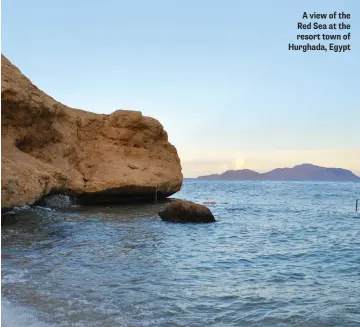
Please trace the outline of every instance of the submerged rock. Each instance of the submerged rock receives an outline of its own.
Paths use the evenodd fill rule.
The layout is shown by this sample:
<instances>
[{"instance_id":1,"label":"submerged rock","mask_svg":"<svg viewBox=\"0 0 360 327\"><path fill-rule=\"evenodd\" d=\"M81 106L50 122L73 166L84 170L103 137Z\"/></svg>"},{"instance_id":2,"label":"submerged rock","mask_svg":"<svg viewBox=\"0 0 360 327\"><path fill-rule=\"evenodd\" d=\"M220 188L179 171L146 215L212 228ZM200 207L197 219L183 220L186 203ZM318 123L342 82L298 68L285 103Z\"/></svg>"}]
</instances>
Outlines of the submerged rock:
<instances>
[{"instance_id":1,"label":"submerged rock","mask_svg":"<svg viewBox=\"0 0 360 327\"><path fill-rule=\"evenodd\" d=\"M164 210L158 213L162 220L167 221L182 223L186 223L190 222L195 223L208 223L216 221L214 217L209 208L203 205L195 203L190 201L180 200L175 200L170 203Z\"/></svg>"},{"instance_id":2,"label":"submerged rock","mask_svg":"<svg viewBox=\"0 0 360 327\"><path fill-rule=\"evenodd\" d=\"M118 110L109 115L92 113L68 107L58 102L40 90L27 78L6 58L2 55L2 90L1 94L2 116L2 209L34 203L43 197L52 193L69 192L85 203L110 203L150 200L165 198L180 190L183 179L180 162L176 149L168 141L168 136L162 125L156 120L150 117L145 117L138 111Z\"/></svg>"},{"instance_id":3,"label":"submerged rock","mask_svg":"<svg viewBox=\"0 0 360 327\"><path fill-rule=\"evenodd\" d=\"M47 207L54 208L68 208L71 206L72 202L69 196L58 194L56 195L52 195L44 197L41 202Z\"/></svg>"}]
</instances>

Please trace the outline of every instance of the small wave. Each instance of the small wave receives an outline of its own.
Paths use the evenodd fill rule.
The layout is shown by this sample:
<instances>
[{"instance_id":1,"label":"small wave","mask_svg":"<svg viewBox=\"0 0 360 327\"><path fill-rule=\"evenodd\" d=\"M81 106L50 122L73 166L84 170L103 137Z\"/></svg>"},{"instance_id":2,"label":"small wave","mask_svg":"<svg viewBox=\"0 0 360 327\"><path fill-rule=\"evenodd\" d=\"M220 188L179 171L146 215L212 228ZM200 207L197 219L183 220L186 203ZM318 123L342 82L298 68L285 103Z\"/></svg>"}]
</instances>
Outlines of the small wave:
<instances>
[{"instance_id":1,"label":"small wave","mask_svg":"<svg viewBox=\"0 0 360 327\"><path fill-rule=\"evenodd\" d=\"M7 284L22 283L26 282L25 276L27 272L27 270L22 271L24 272L20 272L12 271L5 274L3 271L2 279L2 283L3 285Z\"/></svg>"},{"instance_id":2,"label":"small wave","mask_svg":"<svg viewBox=\"0 0 360 327\"><path fill-rule=\"evenodd\" d=\"M246 211L246 208L238 207L240 208L226 208L227 211Z\"/></svg>"},{"instance_id":3,"label":"small wave","mask_svg":"<svg viewBox=\"0 0 360 327\"><path fill-rule=\"evenodd\" d=\"M14 207L12 211L16 212L29 210L31 209L30 206L26 205L22 206Z\"/></svg>"}]
</instances>

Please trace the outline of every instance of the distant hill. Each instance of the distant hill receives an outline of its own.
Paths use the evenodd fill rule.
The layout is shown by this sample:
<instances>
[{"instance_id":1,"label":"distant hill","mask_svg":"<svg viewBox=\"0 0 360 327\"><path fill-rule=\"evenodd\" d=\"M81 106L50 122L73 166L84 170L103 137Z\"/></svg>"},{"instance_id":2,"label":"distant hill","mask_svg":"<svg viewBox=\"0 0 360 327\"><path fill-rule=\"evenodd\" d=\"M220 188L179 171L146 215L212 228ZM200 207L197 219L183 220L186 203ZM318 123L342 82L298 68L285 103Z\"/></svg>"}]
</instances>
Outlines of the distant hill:
<instances>
[{"instance_id":1,"label":"distant hill","mask_svg":"<svg viewBox=\"0 0 360 327\"><path fill-rule=\"evenodd\" d=\"M248 169L238 170L228 170L221 174L215 174L203 176L200 176L196 179L207 180L360 180L360 177L357 176L349 170L338 168L330 168L322 167L310 164L303 164L292 167L294 168L278 168L265 173L259 173Z\"/></svg>"},{"instance_id":2,"label":"distant hill","mask_svg":"<svg viewBox=\"0 0 360 327\"><path fill-rule=\"evenodd\" d=\"M248 169L245 169L241 170L228 170L221 174L215 174L204 176L199 176L198 179L206 179L213 180L211 179L237 180L249 180L260 179L261 175L260 173Z\"/></svg>"}]
</instances>

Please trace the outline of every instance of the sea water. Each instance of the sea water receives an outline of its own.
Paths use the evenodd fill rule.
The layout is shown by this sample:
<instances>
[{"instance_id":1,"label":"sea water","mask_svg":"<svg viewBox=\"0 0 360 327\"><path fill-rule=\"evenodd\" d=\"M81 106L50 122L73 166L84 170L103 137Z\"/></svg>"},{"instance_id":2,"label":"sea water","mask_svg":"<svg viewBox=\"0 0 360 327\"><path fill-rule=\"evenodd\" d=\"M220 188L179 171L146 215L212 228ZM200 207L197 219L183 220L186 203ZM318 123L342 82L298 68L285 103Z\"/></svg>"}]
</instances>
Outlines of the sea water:
<instances>
[{"instance_id":1,"label":"sea water","mask_svg":"<svg viewBox=\"0 0 360 327\"><path fill-rule=\"evenodd\" d=\"M127 206L77 207L64 211L35 207L17 212L16 216L2 227L2 326L82 326L134 326L220 326L360 326L360 214L355 212L355 200L360 197L360 182L195 181L185 181L181 191L174 196L198 202L217 201L210 208L218 221L212 224L176 224L161 221L156 213L164 207L163 203Z\"/></svg>"}]
</instances>

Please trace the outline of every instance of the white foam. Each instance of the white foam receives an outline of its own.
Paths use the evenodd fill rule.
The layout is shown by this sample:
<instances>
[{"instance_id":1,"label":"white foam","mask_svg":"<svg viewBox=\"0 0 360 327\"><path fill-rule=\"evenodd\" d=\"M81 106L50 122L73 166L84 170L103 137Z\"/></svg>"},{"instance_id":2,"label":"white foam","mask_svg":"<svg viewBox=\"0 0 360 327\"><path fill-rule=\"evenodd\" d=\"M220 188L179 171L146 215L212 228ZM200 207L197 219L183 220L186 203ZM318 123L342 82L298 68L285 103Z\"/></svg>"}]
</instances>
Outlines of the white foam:
<instances>
[{"instance_id":1,"label":"white foam","mask_svg":"<svg viewBox=\"0 0 360 327\"><path fill-rule=\"evenodd\" d=\"M14 212L28 210L30 209L30 206L26 205L22 206L15 207L14 206L13 211L16 211Z\"/></svg>"},{"instance_id":2,"label":"white foam","mask_svg":"<svg viewBox=\"0 0 360 327\"><path fill-rule=\"evenodd\" d=\"M52 326L40 321L36 316L36 312L35 312L30 309L17 306L12 303L3 297L2 296L1 305L1 327L25 327L23 326L31 327L50 327Z\"/></svg>"},{"instance_id":3,"label":"white foam","mask_svg":"<svg viewBox=\"0 0 360 327\"><path fill-rule=\"evenodd\" d=\"M38 209L49 211L54 211L52 209L48 207L36 206L37 210Z\"/></svg>"}]
</instances>

